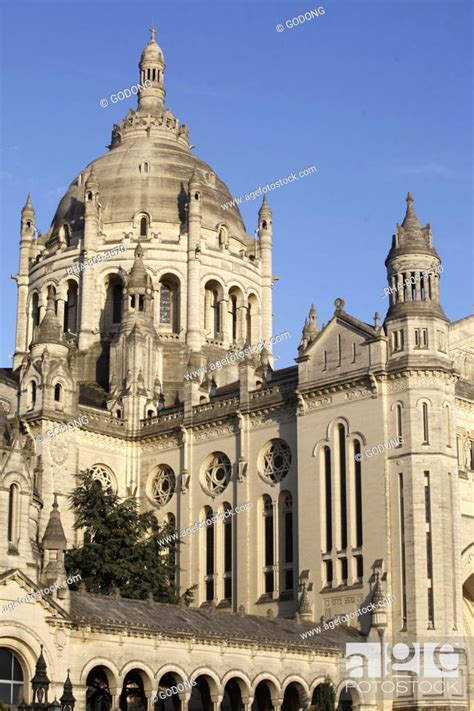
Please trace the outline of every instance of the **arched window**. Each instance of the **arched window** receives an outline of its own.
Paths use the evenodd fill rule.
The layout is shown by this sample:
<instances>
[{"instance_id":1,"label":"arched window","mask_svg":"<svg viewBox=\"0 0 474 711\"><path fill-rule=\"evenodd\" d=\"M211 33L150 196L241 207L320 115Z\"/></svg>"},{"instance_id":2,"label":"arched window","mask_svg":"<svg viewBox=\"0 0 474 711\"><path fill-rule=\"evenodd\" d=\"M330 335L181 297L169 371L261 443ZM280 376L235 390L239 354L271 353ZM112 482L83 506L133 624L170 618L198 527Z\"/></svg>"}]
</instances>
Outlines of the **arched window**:
<instances>
[{"instance_id":1,"label":"arched window","mask_svg":"<svg viewBox=\"0 0 474 711\"><path fill-rule=\"evenodd\" d=\"M396 430L397 436L400 442L403 437L402 424L402 406L399 402L398 404L397 402L395 410L396 416ZM400 445L397 446L401 446L401 443Z\"/></svg>"},{"instance_id":2,"label":"arched window","mask_svg":"<svg viewBox=\"0 0 474 711\"><path fill-rule=\"evenodd\" d=\"M215 599L215 533L214 522L212 521L213 513L212 509L206 506L205 513L206 522L205 539L205 599L209 602Z\"/></svg>"},{"instance_id":3,"label":"arched window","mask_svg":"<svg viewBox=\"0 0 474 711\"><path fill-rule=\"evenodd\" d=\"M355 439L354 444L355 465L354 463L355 512L356 543L356 547L361 547L363 543L363 533L362 500L362 483L361 460L361 445L359 441Z\"/></svg>"},{"instance_id":4,"label":"arched window","mask_svg":"<svg viewBox=\"0 0 474 711\"><path fill-rule=\"evenodd\" d=\"M263 547L264 561L264 593L272 597L274 589L274 517L273 504L270 496L264 494L263 501L263 535L264 543Z\"/></svg>"},{"instance_id":5,"label":"arched window","mask_svg":"<svg viewBox=\"0 0 474 711\"><path fill-rule=\"evenodd\" d=\"M325 524L326 552L331 552L333 544L332 521L332 490L331 467L331 453L330 448L326 446L324 449L324 463L325 499Z\"/></svg>"},{"instance_id":6,"label":"arched window","mask_svg":"<svg viewBox=\"0 0 474 711\"><path fill-rule=\"evenodd\" d=\"M422 403L422 415L423 437L423 444L429 444L429 426L428 403Z\"/></svg>"},{"instance_id":7,"label":"arched window","mask_svg":"<svg viewBox=\"0 0 474 711\"><path fill-rule=\"evenodd\" d=\"M224 599L231 601L232 597L232 514L231 516L232 509L229 503L225 503L223 507L224 511L223 531L224 547L223 555L224 571Z\"/></svg>"},{"instance_id":8,"label":"arched window","mask_svg":"<svg viewBox=\"0 0 474 711\"><path fill-rule=\"evenodd\" d=\"M172 275L166 275L160 282L160 324L170 325L172 333L179 333L179 300L180 288L179 281Z\"/></svg>"},{"instance_id":9,"label":"arched window","mask_svg":"<svg viewBox=\"0 0 474 711\"><path fill-rule=\"evenodd\" d=\"M86 697L86 711L109 711L112 706L112 697L110 693L107 675L104 667L97 666L90 671L87 677L86 684L87 688Z\"/></svg>"},{"instance_id":10,"label":"arched window","mask_svg":"<svg viewBox=\"0 0 474 711\"><path fill-rule=\"evenodd\" d=\"M280 550L281 572L280 592L285 591L293 591L294 587L293 554L293 506L291 493L283 491L280 495L280 530L281 534L280 541Z\"/></svg>"},{"instance_id":11,"label":"arched window","mask_svg":"<svg viewBox=\"0 0 474 711\"><path fill-rule=\"evenodd\" d=\"M68 285L67 297L65 305L64 316L64 332L77 333L77 319L78 297L78 286L76 282L71 281Z\"/></svg>"},{"instance_id":12,"label":"arched window","mask_svg":"<svg viewBox=\"0 0 474 711\"><path fill-rule=\"evenodd\" d=\"M0 647L0 701L7 705L18 706L24 697L24 678L22 668L18 658L13 651L5 647Z\"/></svg>"},{"instance_id":13,"label":"arched window","mask_svg":"<svg viewBox=\"0 0 474 711\"><path fill-rule=\"evenodd\" d=\"M107 276L104 283L105 291L105 300L101 323L101 332L103 335L108 334L111 328L121 323L123 306L123 285L120 275L111 273Z\"/></svg>"},{"instance_id":14,"label":"arched window","mask_svg":"<svg viewBox=\"0 0 474 711\"><path fill-rule=\"evenodd\" d=\"M140 235L141 237L145 237L147 236L148 228L148 221L146 217L142 217L140 220Z\"/></svg>"},{"instance_id":15,"label":"arched window","mask_svg":"<svg viewBox=\"0 0 474 711\"><path fill-rule=\"evenodd\" d=\"M340 520L341 550L347 549L347 495L346 472L346 461L345 438L345 430L344 425L340 424L338 426L339 444L339 456L340 478L339 482L340 494Z\"/></svg>"},{"instance_id":16,"label":"arched window","mask_svg":"<svg viewBox=\"0 0 474 711\"><path fill-rule=\"evenodd\" d=\"M35 381L32 381L30 385L30 405L31 409L34 409L36 405L37 391L37 385Z\"/></svg>"},{"instance_id":17,"label":"arched window","mask_svg":"<svg viewBox=\"0 0 474 711\"><path fill-rule=\"evenodd\" d=\"M221 331L220 308L220 300L219 291L220 287L214 280L206 284L205 290L204 313L204 325L207 336L213 339L218 339Z\"/></svg>"},{"instance_id":18,"label":"arched window","mask_svg":"<svg viewBox=\"0 0 474 711\"><path fill-rule=\"evenodd\" d=\"M15 547L17 546L19 538L19 488L17 484L11 484L9 489L8 508L8 542Z\"/></svg>"},{"instance_id":19,"label":"arched window","mask_svg":"<svg viewBox=\"0 0 474 711\"><path fill-rule=\"evenodd\" d=\"M57 402L61 402L62 396L62 388L61 384L57 383L54 387L54 401Z\"/></svg>"}]
</instances>

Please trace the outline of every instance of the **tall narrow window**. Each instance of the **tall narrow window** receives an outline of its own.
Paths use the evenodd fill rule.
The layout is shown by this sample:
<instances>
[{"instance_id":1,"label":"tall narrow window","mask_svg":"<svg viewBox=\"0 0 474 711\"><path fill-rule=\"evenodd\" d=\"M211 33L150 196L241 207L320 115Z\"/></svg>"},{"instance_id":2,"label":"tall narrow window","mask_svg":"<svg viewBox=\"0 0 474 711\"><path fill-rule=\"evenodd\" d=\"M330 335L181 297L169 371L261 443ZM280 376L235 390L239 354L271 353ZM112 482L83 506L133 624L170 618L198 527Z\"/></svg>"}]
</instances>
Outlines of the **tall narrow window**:
<instances>
[{"instance_id":1,"label":"tall narrow window","mask_svg":"<svg viewBox=\"0 0 474 711\"><path fill-rule=\"evenodd\" d=\"M338 360L338 367L342 366L341 365L342 359L342 351L341 336L342 335L338 334L337 339Z\"/></svg>"},{"instance_id":2,"label":"tall narrow window","mask_svg":"<svg viewBox=\"0 0 474 711\"><path fill-rule=\"evenodd\" d=\"M232 598L232 518L230 513L231 509L230 504L225 504L224 509L227 514L227 518L224 519L223 527L224 539L224 598L230 601Z\"/></svg>"},{"instance_id":3,"label":"tall narrow window","mask_svg":"<svg viewBox=\"0 0 474 711\"><path fill-rule=\"evenodd\" d=\"M61 402L62 396L62 389L61 384L57 383L54 387L54 401L57 402Z\"/></svg>"},{"instance_id":4,"label":"tall narrow window","mask_svg":"<svg viewBox=\"0 0 474 711\"><path fill-rule=\"evenodd\" d=\"M348 562L346 557L340 559L340 574L341 580L343 585L347 585L348 581Z\"/></svg>"},{"instance_id":5,"label":"tall narrow window","mask_svg":"<svg viewBox=\"0 0 474 711\"><path fill-rule=\"evenodd\" d=\"M325 511L326 533L326 552L330 552L333 546L332 539L332 491L331 468L331 453L329 447L325 447L324 450L325 485Z\"/></svg>"},{"instance_id":6,"label":"tall narrow window","mask_svg":"<svg viewBox=\"0 0 474 711\"><path fill-rule=\"evenodd\" d=\"M396 428L397 436L400 442L403 437L402 424L402 407L400 403L396 404Z\"/></svg>"},{"instance_id":7,"label":"tall narrow window","mask_svg":"<svg viewBox=\"0 0 474 711\"><path fill-rule=\"evenodd\" d=\"M122 296L123 288L121 284L117 284L113 286L112 298L113 300L113 316L112 320L114 324L121 322L122 314Z\"/></svg>"},{"instance_id":8,"label":"tall narrow window","mask_svg":"<svg viewBox=\"0 0 474 711\"><path fill-rule=\"evenodd\" d=\"M333 581L333 562L330 560L326 561L325 562L325 582L328 587L332 587Z\"/></svg>"},{"instance_id":9,"label":"tall narrow window","mask_svg":"<svg viewBox=\"0 0 474 711\"><path fill-rule=\"evenodd\" d=\"M354 341L352 344L352 363L355 363L356 361L356 344Z\"/></svg>"},{"instance_id":10,"label":"tall narrow window","mask_svg":"<svg viewBox=\"0 0 474 711\"><path fill-rule=\"evenodd\" d=\"M280 496L281 536L281 551L280 555L281 567L281 577L282 577L280 589L283 591L292 591L294 586L293 579L293 522L292 499L291 493L287 492L283 492Z\"/></svg>"},{"instance_id":11,"label":"tall narrow window","mask_svg":"<svg viewBox=\"0 0 474 711\"><path fill-rule=\"evenodd\" d=\"M76 333L77 329L78 285L74 282L69 282L64 312L64 332Z\"/></svg>"},{"instance_id":12,"label":"tall narrow window","mask_svg":"<svg viewBox=\"0 0 474 711\"><path fill-rule=\"evenodd\" d=\"M232 328L232 340L234 343L237 339L237 313L238 315L237 306L237 297L233 295L229 298L231 298L231 306Z\"/></svg>"},{"instance_id":13,"label":"tall narrow window","mask_svg":"<svg viewBox=\"0 0 474 711\"><path fill-rule=\"evenodd\" d=\"M326 371L327 367L327 352L325 349L323 352L322 366L322 370L325 371Z\"/></svg>"},{"instance_id":14,"label":"tall narrow window","mask_svg":"<svg viewBox=\"0 0 474 711\"><path fill-rule=\"evenodd\" d=\"M35 327L39 325L39 297L37 292L36 291L33 295L32 300L32 317L33 327Z\"/></svg>"},{"instance_id":15,"label":"tall narrow window","mask_svg":"<svg viewBox=\"0 0 474 711\"><path fill-rule=\"evenodd\" d=\"M146 237L147 235L148 226L148 222L146 217L142 217L140 220L140 236L142 237Z\"/></svg>"},{"instance_id":16,"label":"tall narrow window","mask_svg":"<svg viewBox=\"0 0 474 711\"><path fill-rule=\"evenodd\" d=\"M364 576L363 567L363 556L361 555L357 555L356 557L355 555L356 565L356 571L357 581L360 583L364 582L363 581L363 574Z\"/></svg>"},{"instance_id":17,"label":"tall narrow window","mask_svg":"<svg viewBox=\"0 0 474 711\"><path fill-rule=\"evenodd\" d=\"M399 523L400 529L400 543L401 565L401 576L402 598L402 629L406 629L407 617L407 607L406 584L406 554L405 531L405 506L404 497L403 474L399 472L399 511L400 519Z\"/></svg>"},{"instance_id":18,"label":"tall narrow window","mask_svg":"<svg viewBox=\"0 0 474 711\"><path fill-rule=\"evenodd\" d=\"M12 484L9 489L8 518L8 542L14 546L16 546L18 542L18 538L19 506L19 489L16 484Z\"/></svg>"},{"instance_id":19,"label":"tall narrow window","mask_svg":"<svg viewBox=\"0 0 474 711\"><path fill-rule=\"evenodd\" d=\"M355 463L355 511L356 535L356 547L362 546L363 542L363 529L362 506L362 486L361 463L360 453L361 453L361 447L360 442L356 440L354 443Z\"/></svg>"},{"instance_id":20,"label":"tall narrow window","mask_svg":"<svg viewBox=\"0 0 474 711\"><path fill-rule=\"evenodd\" d=\"M274 521L273 505L270 497L265 494L263 503L264 507L263 514L264 536L264 592L269 595L272 595L274 588L274 539L273 535Z\"/></svg>"},{"instance_id":21,"label":"tall narrow window","mask_svg":"<svg viewBox=\"0 0 474 711\"><path fill-rule=\"evenodd\" d=\"M214 333L214 337L217 338L220 331L220 311L219 307L220 307L217 290L213 290L212 293L211 305L213 310L213 319Z\"/></svg>"},{"instance_id":22,"label":"tall narrow window","mask_svg":"<svg viewBox=\"0 0 474 711\"><path fill-rule=\"evenodd\" d=\"M345 430L343 424L338 424L339 444L339 455L340 477L340 525L341 547L342 551L347 548L347 501L346 478L346 463L345 440Z\"/></svg>"},{"instance_id":23,"label":"tall narrow window","mask_svg":"<svg viewBox=\"0 0 474 711\"><path fill-rule=\"evenodd\" d=\"M433 583L433 568L432 545L432 531L431 514L430 473L425 470L424 475L425 506L426 540L426 572L428 588L427 591L428 617L428 628L434 628L434 606Z\"/></svg>"},{"instance_id":24,"label":"tall narrow window","mask_svg":"<svg viewBox=\"0 0 474 711\"><path fill-rule=\"evenodd\" d=\"M165 324L171 323L171 290L168 285L162 283L160 291L160 323Z\"/></svg>"},{"instance_id":25,"label":"tall narrow window","mask_svg":"<svg viewBox=\"0 0 474 711\"><path fill-rule=\"evenodd\" d=\"M206 510L206 529L205 533L206 543L205 555L206 573L205 579L206 601L211 601L215 598L214 581L215 568L214 564L215 542L215 533L214 524L212 521L213 514L212 509L208 508Z\"/></svg>"},{"instance_id":26,"label":"tall narrow window","mask_svg":"<svg viewBox=\"0 0 474 711\"><path fill-rule=\"evenodd\" d=\"M427 403L422 403L422 414L423 436L423 444L429 444L429 426L428 411L428 407Z\"/></svg>"},{"instance_id":27,"label":"tall narrow window","mask_svg":"<svg viewBox=\"0 0 474 711\"><path fill-rule=\"evenodd\" d=\"M34 409L36 405L37 389L37 385L35 381L32 381L30 387L30 400L31 408Z\"/></svg>"}]
</instances>

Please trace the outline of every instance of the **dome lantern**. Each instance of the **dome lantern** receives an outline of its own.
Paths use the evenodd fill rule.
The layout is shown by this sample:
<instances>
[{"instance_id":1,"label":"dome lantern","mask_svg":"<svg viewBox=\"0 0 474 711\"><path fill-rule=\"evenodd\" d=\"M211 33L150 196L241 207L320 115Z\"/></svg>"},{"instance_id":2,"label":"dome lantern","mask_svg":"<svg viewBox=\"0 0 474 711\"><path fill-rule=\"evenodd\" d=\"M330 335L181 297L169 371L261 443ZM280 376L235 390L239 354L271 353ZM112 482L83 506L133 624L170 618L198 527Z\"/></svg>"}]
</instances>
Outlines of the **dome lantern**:
<instances>
[{"instance_id":1,"label":"dome lantern","mask_svg":"<svg viewBox=\"0 0 474 711\"><path fill-rule=\"evenodd\" d=\"M139 83L143 88L140 90L138 102L138 110L151 114L158 114L163 110L165 93L164 84L164 72L165 68L163 52L156 41L156 31L153 26L150 30L150 38L142 53L139 65Z\"/></svg>"}]
</instances>

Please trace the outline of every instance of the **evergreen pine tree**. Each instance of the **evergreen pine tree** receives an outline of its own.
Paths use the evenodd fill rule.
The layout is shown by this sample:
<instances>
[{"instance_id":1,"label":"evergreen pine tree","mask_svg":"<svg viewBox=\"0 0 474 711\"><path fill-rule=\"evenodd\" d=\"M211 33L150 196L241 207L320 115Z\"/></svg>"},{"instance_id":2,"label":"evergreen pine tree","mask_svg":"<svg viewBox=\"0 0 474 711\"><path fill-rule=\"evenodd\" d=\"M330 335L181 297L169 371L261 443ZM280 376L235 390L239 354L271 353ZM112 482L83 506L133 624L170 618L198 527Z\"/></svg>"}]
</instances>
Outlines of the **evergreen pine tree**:
<instances>
[{"instance_id":1,"label":"evergreen pine tree","mask_svg":"<svg viewBox=\"0 0 474 711\"><path fill-rule=\"evenodd\" d=\"M107 595L118 589L123 597L143 600L151 593L154 599L161 602L178 603L179 599L175 585L175 566L177 540L165 546L159 544L161 538L174 532L169 526L160 527L152 511L139 513L136 500L133 496L122 501L111 489L103 489L99 482L94 479L89 471L80 472L78 486L70 496L71 509L75 515L74 528L84 532L82 545L67 551L65 558L67 574L79 573L89 592ZM192 599L192 589L185 592L182 598L187 605Z\"/></svg>"}]
</instances>

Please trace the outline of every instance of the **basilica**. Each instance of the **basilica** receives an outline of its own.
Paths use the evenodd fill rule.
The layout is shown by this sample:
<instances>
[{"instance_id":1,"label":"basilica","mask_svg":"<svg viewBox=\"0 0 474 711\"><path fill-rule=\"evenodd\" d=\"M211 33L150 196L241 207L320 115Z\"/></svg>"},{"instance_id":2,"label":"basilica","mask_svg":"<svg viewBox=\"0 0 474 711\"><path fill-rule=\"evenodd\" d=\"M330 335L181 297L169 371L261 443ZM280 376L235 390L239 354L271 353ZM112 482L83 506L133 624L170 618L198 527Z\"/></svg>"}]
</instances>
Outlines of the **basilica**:
<instances>
[{"instance_id":1,"label":"basilica","mask_svg":"<svg viewBox=\"0 0 474 711\"><path fill-rule=\"evenodd\" d=\"M0 700L10 709L28 709L33 702L76 711L281 711L318 708L322 687L331 680L339 709L466 711L473 706L474 564L473 316L452 323L443 311L440 258L431 226L420 223L410 192L392 237L387 223L386 314L363 323L335 293L333 318L321 328L313 305L299 323L287 324L295 340L294 365L277 370L272 353L273 229L271 208L265 196L249 234L225 182L192 151L188 130L165 104L165 61L154 30L140 57L138 105L113 127L108 151L78 172L59 204L48 232L39 232L30 195L21 211L15 351L12 366L0 370ZM141 510L152 510L159 521L187 531L178 553L177 588L197 586L192 607L103 596L58 584L65 581L64 552L81 543L67 499L84 469L122 497L136 497ZM348 649L386 648L395 643L423 649L425 677L428 649L448 645L455 684L442 688L418 683L419 666L401 663L384 666L383 679L411 678L405 692L395 682L390 693L373 682L370 664L363 664L364 686L347 661ZM51 594L35 594L51 585Z\"/></svg>"}]
</instances>

